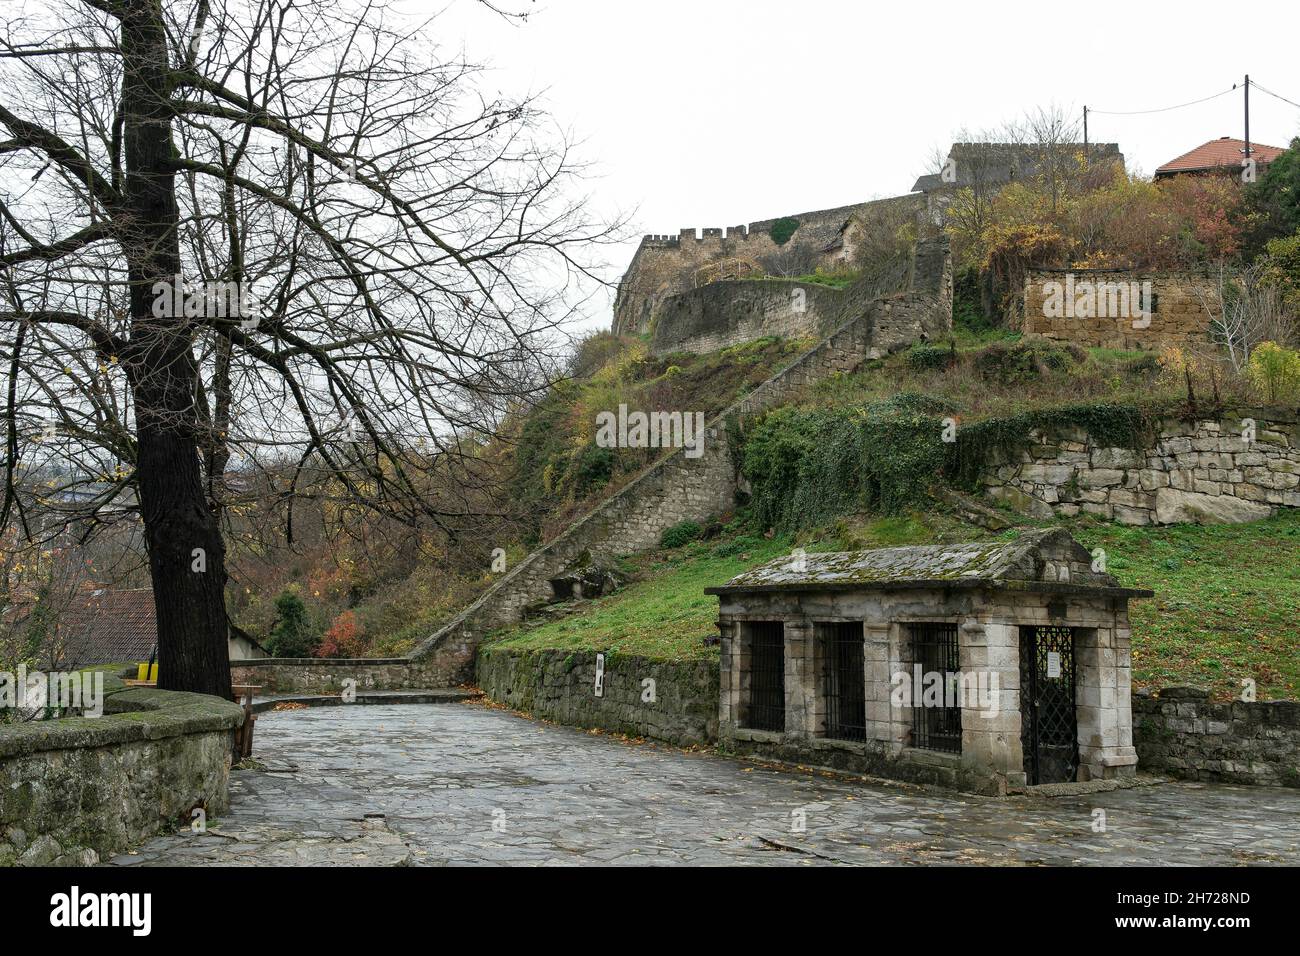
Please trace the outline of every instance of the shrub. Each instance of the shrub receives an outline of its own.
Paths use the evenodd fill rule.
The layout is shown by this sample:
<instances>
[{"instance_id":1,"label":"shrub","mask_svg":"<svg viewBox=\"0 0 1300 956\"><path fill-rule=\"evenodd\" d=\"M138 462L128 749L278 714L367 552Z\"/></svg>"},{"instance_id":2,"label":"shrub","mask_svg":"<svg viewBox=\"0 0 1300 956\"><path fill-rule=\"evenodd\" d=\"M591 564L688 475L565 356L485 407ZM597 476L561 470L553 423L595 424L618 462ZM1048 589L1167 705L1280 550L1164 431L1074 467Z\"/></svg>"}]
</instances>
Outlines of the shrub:
<instances>
[{"instance_id":1,"label":"shrub","mask_svg":"<svg viewBox=\"0 0 1300 956\"><path fill-rule=\"evenodd\" d=\"M365 656L368 646L364 638L365 630L352 610L345 610L336 617L315 651L315 656L322 658L352 658Z\"/></svg>"},{"instance_id":2,"label":"shrub","mask_svg":"<svg viewBox=\"0 0 1300 956\"><path fill-rule=\"evenodd\" d=\"M1300 352L1282 347L1273 342L1263 342L1253 350L1247 368L1247 374L1252 383L1262 392L1270 402L1288 402L1300 399Z\"/></svg>"},{"instance_id":3,"label":"shrub","mask_svg":"<svg viewBox=\"0 0 1300 956\"><path fill-rule=\"evenodd\" d=\"M677 548L699 538L703 532L700 525L694 521L686 520L665 529L661 536L661 544L663 548L670 549Z\"/></svg>"},{"instance_id":4,"label":"shrub","mask_svg":"<svg viewBox=\"0 0 1300 956\"><path fill-rule=\"evenodd\" d=\"M948 368L956 364L958 358L954 342L950 342L947 346L927 345L916 345L906 353L906 360L909 367L917 371L928 371Z\"/></svg>"},{"instance_id":5,"label":"shrub","mask_svg":"<svg viewBox=\"0 0 1300 956\"><path fill-rule=\"evenodd\" d=\"M770 228L769 234L775 244L779 246L784 245L794 234L800 224L799 220L793 217L782 217L774 222Z\"/></svg>"},{"instance_id":6,"label":"shrub","mask_svg":"<svg viewBox=\"0 0 1300 956\"><path fill-rule=\"evenodd\" d=\"M975 368L984 379L1006 385L1014 385L1043 378L1052 372L1066 372L1086 360L1086 354L1075 345L1060 346L1044 341L1022 341L993 343L976 353L974 360Z\"/></svg>"},{"instance_id":7,"label":"shrub","mask_svg":"<svg viewBox=\"0 0 1300 956\"><path fill-rule=\"evenodd\" d=\"M319 642L308 616L305 604L297 594L290 590L285 590L276 600L277 617L267 641L267 649L275 657L299 658L312 656Z\"/></svg>"}]
</instances>

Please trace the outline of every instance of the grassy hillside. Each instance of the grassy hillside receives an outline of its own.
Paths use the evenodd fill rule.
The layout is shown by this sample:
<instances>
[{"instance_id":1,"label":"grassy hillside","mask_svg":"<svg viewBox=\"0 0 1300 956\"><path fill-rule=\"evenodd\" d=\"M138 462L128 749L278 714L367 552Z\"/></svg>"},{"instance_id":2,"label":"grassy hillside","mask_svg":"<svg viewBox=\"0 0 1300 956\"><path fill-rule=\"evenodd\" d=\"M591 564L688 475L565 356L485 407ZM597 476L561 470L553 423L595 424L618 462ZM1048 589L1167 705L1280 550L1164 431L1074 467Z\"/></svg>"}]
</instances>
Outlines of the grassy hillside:
<instances>
[{"instance_id":1,"label":"grassy hillside","mask_svg":"<svg viewBox=\"0 0 1300 956\"><path fill-rule=\"evenodd\" d=\"M1109 570L1125 585L1154 589L1156 598L1132 603L1134 683L1138 686L1189 683L1210 687L1218 697L1239 694L1241 678L1255 679L1260 699L1300 697L1300 514L1293 512L1253 524L1204 527L1127 528L1079 521L1063 523L1086 547L1106 549ZM797 544L814 551L989 538L988 533L936 512L864 521L848 520L798 541L788 536L756 537L736 534L646 556L629 567L640 579L613 595L579 606L567 617L524 626L499 638L508 647L606 650L670 660L696 659L718 653L703 640L716 634L717 599L703 594L703 587L723 583L742 570L784 554Z\"/></svg>"}]
</instances>

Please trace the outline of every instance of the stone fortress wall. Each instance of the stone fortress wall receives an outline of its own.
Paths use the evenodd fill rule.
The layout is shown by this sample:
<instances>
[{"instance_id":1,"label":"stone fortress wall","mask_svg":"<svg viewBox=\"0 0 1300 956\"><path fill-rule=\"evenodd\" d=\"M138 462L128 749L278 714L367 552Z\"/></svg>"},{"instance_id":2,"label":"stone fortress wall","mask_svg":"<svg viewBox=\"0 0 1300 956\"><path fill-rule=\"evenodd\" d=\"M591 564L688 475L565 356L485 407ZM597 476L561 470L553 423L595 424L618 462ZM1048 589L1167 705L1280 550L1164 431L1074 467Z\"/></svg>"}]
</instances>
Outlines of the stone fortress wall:
<instances>
[{"instance_id":1,"label":"stone fortress wall","mask_svg":"<svg viewBox=\"0 0 1300 956\"><path fill-rule=\"evenodd\" d=\"M919 211L923 206L923 197L912 195L858 203L829 209L798 213L792 217L800 223L788 241L779 245L771 237L771 228L778 220L768 219L728 228L683 229L676 235L645 235L620 282L615 302L612 329L616 334L642 334L649 330L661 302L669 296L685 292L729 274L762 274L792 276L811 272L818 266L833 266L852 251L851 243L846 247L841 230L852 217L867 214L882 204L914 205Z\"/></svg>"}]
</instances>

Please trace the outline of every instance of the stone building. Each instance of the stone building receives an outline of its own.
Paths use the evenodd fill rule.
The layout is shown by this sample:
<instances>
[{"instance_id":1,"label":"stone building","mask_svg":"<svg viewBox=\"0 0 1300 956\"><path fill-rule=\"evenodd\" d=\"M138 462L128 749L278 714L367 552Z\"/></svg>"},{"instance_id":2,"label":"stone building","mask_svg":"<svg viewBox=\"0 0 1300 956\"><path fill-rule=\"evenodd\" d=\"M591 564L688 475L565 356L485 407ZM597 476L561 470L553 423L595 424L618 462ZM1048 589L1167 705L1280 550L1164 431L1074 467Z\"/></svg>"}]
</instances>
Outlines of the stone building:
<instances>
[{"instance_id":1,"label":"stone building","mask_svg":"<svg viewBox=\"0 0 1300 956\"><path fill-rule=\"evenodd\" d=\"M1153 593L1120 587L1112 576L1094 569L1095 558L1061 529L1026 533L1012 541L908 547L787 557L746 572L705 592L719 596L721 642L719 740L735 751L993 793L1017 787L1133 775L1137 761L1131 735L1129 599Z\"/></svg>"}]
</instances>

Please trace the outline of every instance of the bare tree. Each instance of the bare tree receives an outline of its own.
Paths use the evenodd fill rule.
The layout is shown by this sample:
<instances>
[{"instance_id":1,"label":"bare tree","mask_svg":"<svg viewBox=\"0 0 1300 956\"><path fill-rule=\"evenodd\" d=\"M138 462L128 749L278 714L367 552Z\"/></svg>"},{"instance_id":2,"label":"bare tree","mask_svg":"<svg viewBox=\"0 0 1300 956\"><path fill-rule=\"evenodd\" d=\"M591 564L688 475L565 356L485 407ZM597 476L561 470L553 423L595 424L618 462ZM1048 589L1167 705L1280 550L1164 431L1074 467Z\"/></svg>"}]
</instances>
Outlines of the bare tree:
<instances>
[{"instance_id":1,"label":"bare tree","mask_svg":"<svg viewBox=\"0 0 1300 956\"><path fill-rule=\"evenodd\" d=\"M59 469L69 487L60 500L97 520L138 512L143 524L158 618L160 686L219 694L229 692L222 513L261 469L272 468L287 504L305 488L326 489L343 507L432 522L452 537L466 533L482 515L477 489L490 479L475 456L504 408L540 387L557 328L580 306L594 271L585 258L612 230L589 219L572 184L582 171L533 101L483 96L473 64L433 54L424 29L379 3L320 0L63 0L62 5L10 19L0 45L0 236L7 385L4 409L6 490L0 520L25 507L14 487L34 460Z\"/></svg>"},{"instance_id":2,"label":"bare tree","mask_svg":"<svg viewBox=\"0 0 1300 956\"><path fill-rule=\"evenodd\" d=\"M1208 288L1196 287L1197 295L1209 317L1211 336L1222 343L1234 370L1239 371L1246 366L1255 347L1262 342L1272 341L1284 346L1295 344L1296 334L1295 322L1286 309L1279 289L1263 277L1263 263L1236 271L1229 270L1221 262L1216 280L1207 284Z\"/></svg>"}]
</instances>

